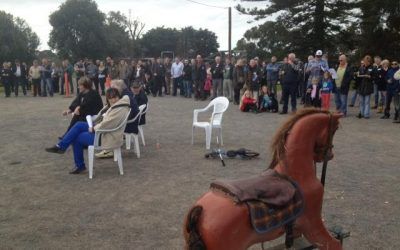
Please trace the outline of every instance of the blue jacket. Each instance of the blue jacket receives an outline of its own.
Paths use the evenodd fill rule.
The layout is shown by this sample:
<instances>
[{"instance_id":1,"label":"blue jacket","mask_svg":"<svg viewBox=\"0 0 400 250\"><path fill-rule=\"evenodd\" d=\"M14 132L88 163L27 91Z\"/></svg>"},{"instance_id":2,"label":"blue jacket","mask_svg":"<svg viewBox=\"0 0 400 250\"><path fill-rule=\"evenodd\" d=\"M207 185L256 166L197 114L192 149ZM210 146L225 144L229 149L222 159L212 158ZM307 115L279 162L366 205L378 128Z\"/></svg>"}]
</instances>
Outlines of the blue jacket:
<instances>
[{"instance_id":1,"label":"blue jacket","mask_svg":"<svg viewBox=\"0 0 400 250\"><path fill-rule=\"evenodd\" d=\"M279 78L279 71L280 65L277 63L269 63L268 65L267 63L266 69L267 81L277 81Z\"/></svg>"},{"instance_id":2,"label":"blue jacket","mask_svg":"<svg viewBox=\"0 0 400 250\"><path fill-rule=\"evenodd\" d=\"M122 91L122 96L127 95L129 96L130 101L130 105L131 111L128 120L130 120L134 118L138 113L139 112L137 103L135 99L134 94L127 88ZM135 122L127 124L124 132L127 133L133 133L138 134L138 118Z\"/></svg>"},{"instance_id":3,"label":"blue jacket","mask_svg":"<svg viewBox=\"0 0 400 250\"><path fill-rule=\"evenodd\" d=\"M394 75L399 69L399 67L395 67L397 68L391 68L389 69L387 74L386 75L387 87L387 91L393 94L400 92L400 81L394 79Z\"/></svg>"}]
</instances>

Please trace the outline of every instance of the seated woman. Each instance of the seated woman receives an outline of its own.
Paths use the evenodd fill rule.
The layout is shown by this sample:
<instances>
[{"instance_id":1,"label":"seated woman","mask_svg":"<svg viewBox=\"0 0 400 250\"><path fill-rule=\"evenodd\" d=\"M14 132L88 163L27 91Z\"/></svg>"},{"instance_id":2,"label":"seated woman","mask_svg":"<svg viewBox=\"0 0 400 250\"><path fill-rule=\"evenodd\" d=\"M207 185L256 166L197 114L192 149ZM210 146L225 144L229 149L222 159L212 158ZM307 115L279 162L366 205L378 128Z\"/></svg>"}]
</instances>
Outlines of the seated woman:
<instances>
[{"instance_id":1,"label":"seated woman","mask_svg":"<svg viewBox=\"0 0 400 250\"><path fill-rule=\"evenodd\" d=\"M97 91L92 89L92 82L90 78L86 77L81 77L78 82L79 94L71 104L67 110L63 111L63 115L65 116L69 114L73 113L72 119L66 133L71 129L76 122L81 121L86 121L86 115L95 115L103 108L103 103L101 97Z\"/></svg>"},{"instance_id":2,"label":"seated woman","mask_svg":"<svg viewBox=\"0 0 400 250\"><path fill-rule=\"evenodd\" d=\"M88 126L87 122L77 122L56 145L50 148L46 148L46 152L63 154L72 143L73 149L75 165L75 169L70 172L70 174L79 174L85 171L86 169L84 161L83 150L85 146L93 145L96 130L103 129L112 129L118 126L120 123L128 113L130 108L130 101L128 95L121 98L118 90L114 88L110 88L106 92L107 105L101 110L94 122L95 124L94 129ZM123 144L123 133L125 128L123 127L116 131L105 134L101 137L101 146L107 149L111 149L119 146Z\"/></svg>"},{"instance_id":3,"label":"seated woman","mask_svg":"<svg viewBox=\"0 0 400 250\"><path fill-rule=\"evenodd\" d=\"M278 112L278 103L274 95L274 94L271 93L266 85L263 85L261 89L261 93L259 97L258 102L259 112L274 112L274 113Z\"/></svg>"},{"instance_id":4,"label":"seated woman","mask_svg":"<svg viewBox=\"0 0 400 250\"><path fill-rule=\"evenodd\" d=\"M252 97L252 93L250 90L246 90L243 95L241 101L240 106L240 110L244 112L258 112L257 107L257 101Z\"/></svg>"},{"instance_id":5,"label":"seated woman","mask_svg":"<svg viewBox=\"0 0 400 250\"><path fill-rule=\"evenodd\" d=\"M137 105L140 106L144 104L146 104L147 105L148 101L148 99L141 83L137 81L135 81L132 85L131 89L134 95ZM146 113L142 114L138 125L145 125L146 121L145 114ZM146 105L146 109L145 109L146 111L147 107Z\"/></svg>"}]
</instances>

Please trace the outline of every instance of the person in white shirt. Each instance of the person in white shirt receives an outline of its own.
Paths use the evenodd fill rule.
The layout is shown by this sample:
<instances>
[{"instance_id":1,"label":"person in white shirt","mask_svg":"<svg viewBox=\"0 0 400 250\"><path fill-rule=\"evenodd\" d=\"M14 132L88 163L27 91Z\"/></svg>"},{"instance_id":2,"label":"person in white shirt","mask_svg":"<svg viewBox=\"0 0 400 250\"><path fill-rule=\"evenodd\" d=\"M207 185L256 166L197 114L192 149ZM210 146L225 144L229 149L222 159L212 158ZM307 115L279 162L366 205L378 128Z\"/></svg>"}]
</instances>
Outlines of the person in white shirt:
<instances>
[{"instance_id":1,"label":"person in white shirt","mask_svg":"<svg viewBox=\"0 0 400 250\"><path fill-rule=\"evenodd\" d=\"M171 67L171 74L173 81L173 96L176 96L177 94L177 88L179 87L181 96L184 96L184 89L182 86L182 78L183 70L184 66L179 57L176 57L174 62Z\"/></svg>"}]
</instances>

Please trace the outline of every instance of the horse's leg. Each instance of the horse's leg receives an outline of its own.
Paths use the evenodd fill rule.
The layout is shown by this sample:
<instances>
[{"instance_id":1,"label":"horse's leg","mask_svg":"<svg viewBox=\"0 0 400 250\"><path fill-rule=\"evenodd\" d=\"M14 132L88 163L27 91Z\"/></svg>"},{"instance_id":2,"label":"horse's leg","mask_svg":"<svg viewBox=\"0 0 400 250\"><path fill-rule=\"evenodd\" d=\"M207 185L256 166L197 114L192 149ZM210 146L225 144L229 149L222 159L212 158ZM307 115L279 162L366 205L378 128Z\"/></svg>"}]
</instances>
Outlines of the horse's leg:
<instances>
[{"instance_id":1,"label":"horse's leg","mask_svg":"<svg viewBox=\"0 0 400 250\"><path fill-rule=\"evenodd\" d=\"M314 188L312 193L305 194L306 208L304 213L299 219L298 224L307 240L312 244L320 249L329 250L341 250L342 247L339 241L332 237L330 233L327 230L322 220L321 216L321 212L323 196L323 186L319 182L314 185Z\"/></svg>"}]
</instances>

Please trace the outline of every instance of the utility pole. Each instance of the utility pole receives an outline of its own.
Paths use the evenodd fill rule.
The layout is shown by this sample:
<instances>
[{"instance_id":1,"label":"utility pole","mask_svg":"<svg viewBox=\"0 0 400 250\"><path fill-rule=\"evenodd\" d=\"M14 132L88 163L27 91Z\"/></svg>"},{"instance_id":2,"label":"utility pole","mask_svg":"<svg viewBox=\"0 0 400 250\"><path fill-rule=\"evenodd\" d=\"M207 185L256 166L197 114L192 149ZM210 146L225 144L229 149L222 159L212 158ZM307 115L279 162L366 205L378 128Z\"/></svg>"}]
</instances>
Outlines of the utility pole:
<instances>
[{"instance_id":1,"label":"utility pole","mask_svg":"<svg viewBox=\"0 0 400 250\"><path fill-rule=\"evenodd\" d=\"M231 7L229 7L228 10L228 17L229 15L228 19L229 25L228 42L228 57L231 58L231 44L232 28L232 16Z\"/></svg>"}]
</instances>

